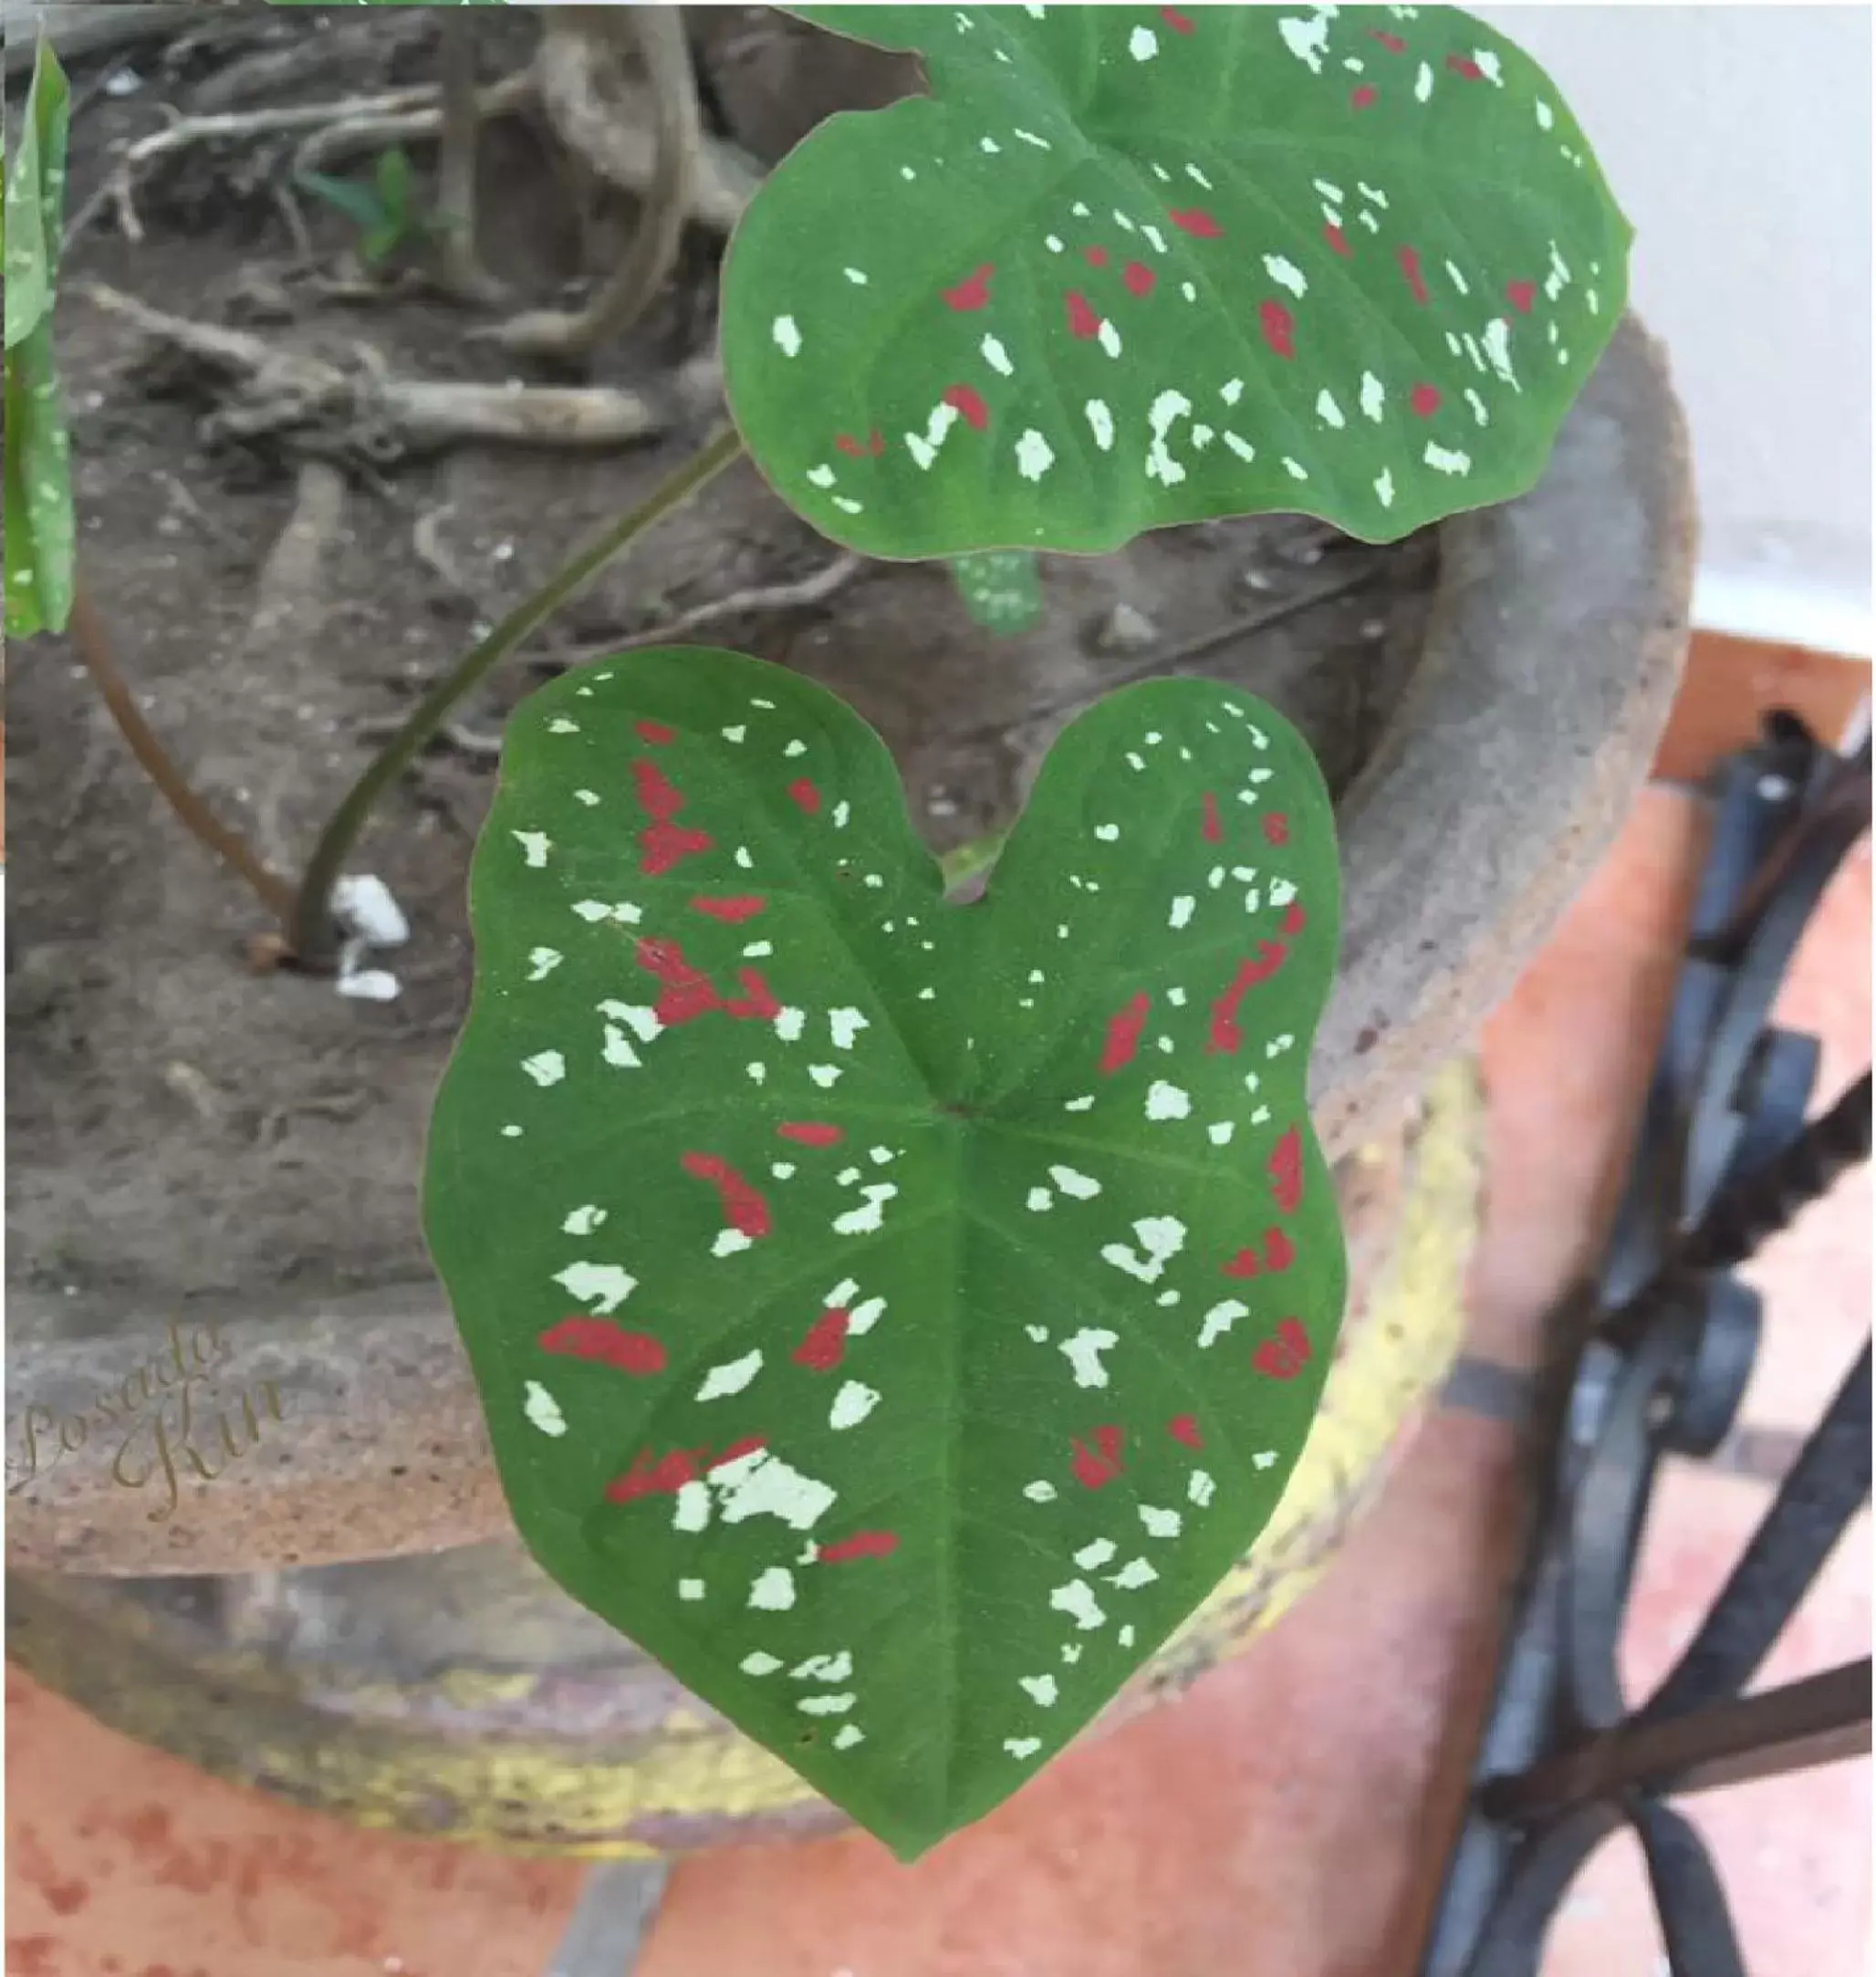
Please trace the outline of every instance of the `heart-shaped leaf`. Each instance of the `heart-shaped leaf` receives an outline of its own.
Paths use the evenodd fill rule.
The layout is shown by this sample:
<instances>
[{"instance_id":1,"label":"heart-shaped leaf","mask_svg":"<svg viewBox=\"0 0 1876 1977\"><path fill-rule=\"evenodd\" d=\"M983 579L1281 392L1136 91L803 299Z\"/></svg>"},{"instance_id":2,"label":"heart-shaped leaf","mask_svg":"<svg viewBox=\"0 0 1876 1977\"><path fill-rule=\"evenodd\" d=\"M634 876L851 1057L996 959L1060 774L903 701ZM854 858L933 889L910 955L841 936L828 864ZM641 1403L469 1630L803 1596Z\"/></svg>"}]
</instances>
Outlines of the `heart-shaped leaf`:
<instances>
[{"instance_id":1,"label":"heart-shaped leaf","mask_svg":"<svg viewBox=\"0 0 1876 1977\"><path fill-rule=\"evenodd\" d=\"M954 557L948 560L956 588L973 620L998 636L1012 636L1029 630L1040 622L1046 611L1039 568L1035 554L1026 551L985 551Z\"/></svg>"},{"instance_id":2,"label":"heart-shaped leaf","mask_svg":"<svg viewBox=\"0 0 1876 1977\"><path fill-rule=\"evenodd\" d=\"M933 95L821 124L775 171L737 227L724 276L723 350L731 408L757 463L785 498L826 534L875 557L912 557L1000 545L1107 551L1150 527L1257 510L1306 511L1376 541L1529 488L1623 307L1629 233L1571 117L1536 65L1482 22L1443 7L854 5L792 9L836 31L923 57Z\"/></svg>"},{"instance_id":3,"label":"heart-shaped leaf","mask_svg":"<svg viewBox=\"0 0 1876 1977\"><path fill-rule=\"evenodd\" d=\"M885 746L839 700L783 671L724 651L666 648L566 674L516 714L472 883L478 980L468 1025L435 1105L428 1157L426 1227L483 1392L502 1476L523 1537L560 1583L908 1857L1003 1799L1089 1720L1244 1551L1273 1510L1310 1423L1342 1307L1345 1265L1331 1187L1304 1109L1309 1041L1334 969L1339 887L1329 804L1307 747L1273 712L1226 685L1177 679L1131 686L1087 713L1057 744L979 904L948 907Z\"/></svg>"}]
</instances>

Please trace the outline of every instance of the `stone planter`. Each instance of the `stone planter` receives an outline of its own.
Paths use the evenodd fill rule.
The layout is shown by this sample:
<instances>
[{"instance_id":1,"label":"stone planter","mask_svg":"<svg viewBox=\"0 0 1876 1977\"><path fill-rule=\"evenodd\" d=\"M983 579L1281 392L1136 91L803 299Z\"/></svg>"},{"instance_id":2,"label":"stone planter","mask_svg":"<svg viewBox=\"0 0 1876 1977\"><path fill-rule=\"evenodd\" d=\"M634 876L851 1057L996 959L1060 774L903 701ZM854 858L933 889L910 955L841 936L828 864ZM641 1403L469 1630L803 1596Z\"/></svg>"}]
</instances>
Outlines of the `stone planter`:
<instances>
[{"instance_id":1,"label":"stone planter","mask_svg":"<svg viewBox=\"0 0 1876 1977\"><path fill-rule=\"evenodd\" d=\"M270 1438L214 1485L185 1481L172 1504L113 1480L109 1462L66 1462L16 1487L10 1499L11 1652L108 1722L223 1774L366 1822L529 1847L620 1852L817 1828L832 1816L797 1780L691 1701L665 1672L547 1586L514 1544L465 1360L439 1292L418 1285L350 1300L234 1307L215 1323L250 1391L269 1379L295 1398L292 1432ZM1527 497L1445 524L1429 635L1405 700L1339 809L1347 897L1342 969L1314 1059L1314 1107L1343 1200L1355 1272L1350 1314L1322 1414L1277 1517L1241 1567L1121 1699L1119 1714L1182 1686L1279 1613L1322 1565L1458 1347L1464 1269L1477 1220L1477 1093L1463 1063L1476 1030L1602 855L1645 776L1686 644L1694 529L1686 436L1659 351L1630 318L1571 415L1543 481ZM174 1349L162 1313L85 1337L66 1333L12 1354L12 1389L58 1417Z\"/></svg>"}]
</instances>

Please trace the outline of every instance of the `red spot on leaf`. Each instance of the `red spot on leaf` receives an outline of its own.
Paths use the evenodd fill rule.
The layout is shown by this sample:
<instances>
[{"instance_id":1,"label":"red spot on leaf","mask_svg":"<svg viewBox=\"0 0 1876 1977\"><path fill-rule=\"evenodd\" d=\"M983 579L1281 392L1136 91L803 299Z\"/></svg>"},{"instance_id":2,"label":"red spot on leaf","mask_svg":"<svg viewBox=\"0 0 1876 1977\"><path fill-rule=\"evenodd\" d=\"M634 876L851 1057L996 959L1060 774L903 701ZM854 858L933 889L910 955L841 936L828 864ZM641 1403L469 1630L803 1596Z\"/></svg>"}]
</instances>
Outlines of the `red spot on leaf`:
<instances>
[{"instance_id":1,"label":"red spot on leaf","mask_svg":"<svg viewBox=\"0 0 1876 1977\"><path fill-rule=\"evenodd\" d=\"M1407 43L1399 36L1384 29L1372 29L1370 36L1392 53L1399 54L1406 52Z\"/></svg>"},{"instance_id":2,"label":"red spot on leaf","mask_svg":"<svg viewBox=\"0 0 1876 1977\"><path fill-rule=\"evenodd\" d=\"M1288 842L1289 833L1287 817L1282 813L1272 812L1265 815L1262 827L1266 841L1274 847L1281 847Z\"/></svg>"},{"instance_id":3,"label":"red spot on leaf","mask_svg":"<svg viewBox=\"0 0 1876 1977\"><path fill-rule=\"evenodd\" d=\"M1537 293L1536 284L1528 281L1512 281L1507 283L1506 291L1507 298L1515 308L1523 314L1529 314L1533 308Z\"/></svg>"},{"instance_id":4,"label":"red spot on leaf","mask_svg":"<svg viewBox=\"0 0 1876 1977\"><path fill-rule=\"evenodd\" d=\"M900 1541L898 1534L891 1531L877 1530L860 1532L846 1539L820 1547L817 1556L820 1563L831 1564L862 1558L888 1556L897 1550Z\"/></svg>"},{"instance_id":5,"label":"red spot on leaf","mask_svg":"<svg viewBox=\"0 0 1876 1977\"><path fill-rule=\"evenodd\" d=\"M1215 218L1204 209L1193 208L1179 210L1169 210L1169 221L1183 231L1200 238L1223 238L1224 230Z\"/></svg>"},{"instance_id":6,"label":"red spot on leaf","mask_svg":"<svg viewBox=\"0 0 1876 1977\"><path fill-rule=\"evenodd\" d=\"M1351 109L1360 111L1372 106L1378 99L1378 91L1373 85L1362 84L1354 89L1350 98Z\"/></svg>"},{"instance_id":7,"label":"red spot on leaf","mask_svg":"<svg viewBox=\"0 0 1876 1977\"><path fill-rule=\"evenodd\" d=\"M662 1025L677 1026L723 1006L723 1001L709 978L688 962L679 942L658 937L642 937L635 949L639 963L663 985L654 1012Z\"/></svg>"},{"instance_id":8,"label":"red spot on leaf","mask_svg":"<svg viewBox=\"0 0 1876 1977\"><path fill-rule=\"evenodd\" d=\"M1205 842L1216 844L1222 841L1224 833L1217 800L1214 794L1208 791L1202 795L1203 819L1202 831Z\"/></svg>"},{"instance_id":9,"label":"red spot on leaf","mask_svg":"<svg viewBox=\"0 0 1876 1977\"><path fill-rule=\"evenodd\" d=\"M1333 224L1327 224L1324 228L1324 237L1332 251L1339 255L1350 258L1352 251L1341 227Z\"/></svg>"},{"instance_id":10,"label":"red spot on leaf","mask_svg":"<svg viewBox=\"0 0 1876 1977\"><path fill-rule=\"evenodd\" d=\"M766 910L766 901L762 897L752 895L721 896L700 896L693 898L690 903L693 910L719 920L734 923L744 921L759 914Z\"/></svg>"},{"instance_id":11,"label":"red spot on leaf","mask_svg":"<svg viewBox=\"0 0 1876 1977\"><path fill-rule=\"evenodd\" d=\"M1280 1274L1287 1270L1295 1259L1296 1253L1294 1244L1288 1235L1281 1229L1273 1227L1265 1233L1265 1267L1274 1274Z\"/></svg>"},{"instance_id":12,"label":"red spot on leaf","mask_svg":"<svg viewBox=\"0 0 1876 1977\"><path fill-rule=\"evenodd\" d=\"M1275 354L1287 359L1294 358L1294 317L1285 305L1273 299L1266 299L1260 304L1258 311L1260 326L1266 343Z\"/></svg>"},{"instance_id":13,"label":"red spot on leaf","mask_svg":"<svg viewBox=\"0 0 1876 1977\"><path fill-rule=\"evenodd\" d=\"M1134 1058L1150 1011L1152 998L1144 992L1140 992L1109 1022L1103 1052L1099 1067L1102 1075L1111 1075L1123 1067Z\"/></svg>"},{"instance_id":14,"label":"red spot on leaf","mask_svg":"<svg viewBox=\"0 0 1876 1977\"><path fill-rule=\"evenodd\" d=\"M1248 1247L1241 1250L1222 1266L1222 1274L1232 1278L1245 1278L1260 1275L1262 1266L1256 1251Z\"/></svg>"},{"instance_id":15,"label":"red spot on leaf","mask_svg":"<svg viewBox=\"0 0 1876 1977\"><path fill-rule=\"evenodd\" d=\"M1194 1416L1188 1412L1175 1417L1167 1423L1167 1431L1176 1440L1195 1450L1202 1450L1204 1446L1202 1434Z\"/></svg>"},{"instance_id":16,"label":"red spot on leaf","mask_svg":"<svg viewBox=\"0 0 1876 1977\"><path fill-rule=\"evenodd\" d=\"M1098 337L1102 319L1079 291L1068 291L1066 299L1069 332L1075 337L1086 339Z\"/></svg>"},{"instance_id":17,"label":"red spot on leaf","mask_svg":"<svg viewBox=\"0 0 1876 1977\"><path fill-rule=\"evenodd\" d=\"M1110 257L1109 250L1103 245L1096 245L1084 249L1084 256L1089 265L1097 268L1102 268L1109 265Z\"/></svg>"},{"instance_id":18,"label":"red spot on leaf","mask_svg":"<svg viewBox=\"0 0 1876 1977\"><path fill-rule=\"evenodd\" d=\"M651 821L640 836L641 871L647 876L662 876L683 858L711 849L714 840L705 832L681 827L672 821L687 800L656 765L641 757L631 765L637 800Z\"/></svg>"},{"instance_id":19,"label":"red spot on leaf","mask_svg":"<svg viewBox=\"0 0 1876 1977\"><path fill-rule=\"evenodd\" d=\"M582 1315L567 1316L540 1334L537 1342L545 1352L600 1363L637 1377L662 1372L667 1363L665 1348L655 1337L620 1326L609 1319Z\"/></svg>"},{"instance_id":20,"label":"red spot on leaf","mask_svg":"<svg viewBox=\"0 0 1876 1977\"><path fill-rule=\"evenodd\" d=\"M1450 71L1466 79L1477 80L1485 78L1485 71L1476 61L1470 57L1455 54L1451 54L1446 57L1445 66Z\"/></svg>"},{"instance_id":21,"label":"red spot on leaf","mask_svg":"<svg viewBox=\"0 0 1876 1977\"><path fill-rule=\"evenodd\" d=\"M817 786L808 778L803 777L790 784L787 792L789 796L804 813L811 816L818 813L822 799Z\"/></svg>"},{"instance_id":22,"label":"red spot on leaf","mask_svg":"<svg viewBox=\"0 0 1876 1977\"><path fill-rule=\"evenodd\" d=\"M1100 1489L1121 1472L1122 1430L1117 1425L1103 1425L1093 1431L1091 1450L1081 1438L1074 1438L1072 1443L1073 1454L1071 1466L1077 1481L1090 1489Z\"/></svg>"},{"instance_id":23,"label":"red spot on leaf","mask_svg":"<svg viewBox=\"0 0 1876 1977\"><path fill-rule=\"evenodd\" d=\"M649 827L641 835L641 872L648 877L662 876L686 857L701 854L714 848L714 840L706 832L659 822Z\"/></svg>"},{"instance_id":24,"label":"red spot on leaf","mask_svg":"<svg viewBox=\"0 0 1876 1977\"><path fill-rule=\"evenodd\" d=\"M1242 1032L1236 1018L1239 1005L1249 990L1274 975L1285 963L1289 950L1283 941L1266 939L1260 942L1258 956L1242 961L1229 988L1212 1005L1208 1048L1214 1052L1235 1053L1242 1045Z\"/></svg>"},{"instance_id":25,"label":"red spot on leaf","mask_svg":"<svg viewBox=\"0 0 1876 1977\"><path fill-rule=\"evenodd\" d=\"M969 384L958 383L948 387L942 395L943 401L956 409L974 430L984 431L989 422L988 408L981 395Z\"/></svg>"},{"instance_id":26,"label":"red spot on leaf","mask_svg":"<svg viewBox=\"0 0 1876 1977\"><path fill-rule=\"evenodd\" d=\"M604 1493L609 1501L623 1504L651 1494L672 1494L697 1479L699 1462L708 1465L707 1450L674 1450L658 1457L648 1448L640 1452L628 1471L607 1484Z\"/></svg>"},{"instance_id":27,"label":"red spot on leaf","mask_svg":"<svg viewBox=\"0 0 1876 1977\"><path fill-rule=\"evenodd\" d=\"M839 1143L844 1138L844 1129L834 1124L813 1122L786 1122L776 1128L778 1136L809 1146L823 1147Z\"/></svg>"},{"instance_id":28,"label":"red spot on leaf","mask_svg":"<svg viewBox=\"0 0 1876 1977\"><path fill-rule=\"evenodd\" d=\"M816 1320L792 1355L795 1363L816 1371L828 1371L838 1368L844 1357L850 1314L843 1308L829 1308Z\"/></svg>"},{"instance_id":29,"label":"red spot on leaf","mask_svg":"<svg viewBox=\"0 0 1876 1977\"><path fill-rule=\"evenodd\" d=\"M655 745L667 744L676 740L676 731L666 724L649 719L641 719L635 723L636 734L646 743Z\"/></svg>"},{"instance_id":30,"label":"red spot on leaf","mask_svg":"<svg viewBox=\"0 0 1876 1977\"><path fill-rule=\"evenodd\" d=\"M861 442L846 433L838 433L834 442L838 450L850 457L863 457L868 450Z\"/></svg>"},{"instance_id":31,"label":"red spot on leaf","mask_svg":"<svg viewBox=\"0 0 1876 1977\"><path fill-rule=\"evenodd\" d=\"M655 821L667 821L683 809L686 799L660 767L647 760L640 759L631 764L636 797L648 816Z\"/></svg>"},{"instance_id":32,"label":"red spot on leaf","mask_svg":"<svg viewBox=\"0 0 1876 1977\"><path fill-rule=\"evenodd\" d=\"M737 980L744 992L742 996L727 1000L724 1005L728 1015L736 1019L772 1021L780 1014L781 1007L760 972L753 968L745 967L738 970Z\"/></svg>"},{"instance_id":33,"label":"red spot on leaf","mask_svg":"<svg viewBox=\"0 0 1876 1977\"><path fill-rule=\"evenodd\" d=\"M1312 1357L1312 1347L1307 1332L1295 1317L1287 1317L1279 1322L1276 1337L1260 1343L1253 1356L1253 1363L1256 1369L1269 1378L1287 1380L1299 1374Z\"/></svg>"},{"instance_id":34,"label":"red spot on leaf","mask_svg":"<svg viewBox=\"0 0 1876 1977\"><path fill-rule=\"evenodd\" d=\"M994 272L994 265L985 264L980 266L964 281L943 292L943 299L953 310L963 312L974 311L988 307L990 299L988 283Z\"/></svg>"},{"instance_id":35,"label":"red spot on leaf","mask_svg":"<svg viewBox=\"0 0 1876 1977\"><path fill-rule=\"evenodd\" d=\"M726 1465L759 1450L766 1448L766 1438L761 1435L749 1435L733 1441L719 1454L706 1461L705 1469L711 1470Z\"/></svg>"},{"instance_id":36,"label":"red spot on leaf","mask_svg":"<svg viewBox=\"0 0 1876 1977\"><path fill-rule=\"evenodd\" d=\"M1414 413L1423 418L1433 416L1439 409L1443 401L1443 395L1436 386L1427 381L1414 385L1410 396L1410 405Z\"/></svg>"},{"instance_id":37,"label":"red spot on leaf","mask_svg":"<svg viewBox=\"0 0 1876 1977\"><path fill-rule=\"evenodd\" d=\"M1183 36L1192 35L1195 30L1195 25L1192 19L1177 9L1170 6L1162 6L1158 10L1162 20L1174 32Z\"/></svg>"},{"instance_id":38,"label":"red spot on leaf","mask_svg":"<svg viewBox=\"0 0 1876 1977\"><path fill-rule=\"evenodd\" d=\"M1141 298L1149 295L1156 285L1157 276L1152 268L1138 261L1129 261L1122 271L1122 280L1129 292Z\"/></svg>"},{"instance_id":39,"label":"red spot on leaf","mask_svg":"<svg viewBox=\"0 0 1876 1977\"><path fill-rule=\"evenodd\" d=\"M1416 303L1424 304L1429 300L1429 293L1422 271L1417 249L1411 245L1403 245L1398 251L1398 263Z\"/></svg>"},{"instance_id":40,"label":"red spot on leaf","mask_svg":"<svg viewBox=\"0 0 1876 1977\"><path fill-rule=\"evenodd\" d=\"M673 1451L658 1460L651 1472L651 1488L661 1493L674 1493L686 1483L696 1480L697 1469L691 1451Z\"/></svg>"},{"instance_id":41,"label":"red spot on leaf","mask_svg":"<svg viewBox=\"0 0 1876 1977\"><path fill-rule=\"evenodd\" d=\"M1308 917L1299 902L1292 902L1285 910L1281 925L1284 933L1292 936L1299 934L1304 931Z\"/></svg>"},{"instance_id":42,"label":"red spot on leaf","mask_svg":"<svg viewBox=\"0 0 1876 1977\"><path fill-rule=\"evenodd\" d=\"M759 1191L718 1156L697 1152L684 1152L680 1162L687 1173L713 1183L719 1191L725 1223L751 1239L766 1236L771 1232L772 1221L768 1205Z\"/></svg>"},{"instance_id":43,"label":"red spot on leaf","mask_svg":"<svg viewBox=\"0 0 1876 1977\"><path fill-rule=\"evenodd\" d=\"M1266 1170L1272 1182L1274 1199L1280 1211L1287 1214L1296 1212L1302 1202L1304 1184L1299 1129L1293 1126L1286 1130L1270 1156Z\"/></svg>"}]
</instances>

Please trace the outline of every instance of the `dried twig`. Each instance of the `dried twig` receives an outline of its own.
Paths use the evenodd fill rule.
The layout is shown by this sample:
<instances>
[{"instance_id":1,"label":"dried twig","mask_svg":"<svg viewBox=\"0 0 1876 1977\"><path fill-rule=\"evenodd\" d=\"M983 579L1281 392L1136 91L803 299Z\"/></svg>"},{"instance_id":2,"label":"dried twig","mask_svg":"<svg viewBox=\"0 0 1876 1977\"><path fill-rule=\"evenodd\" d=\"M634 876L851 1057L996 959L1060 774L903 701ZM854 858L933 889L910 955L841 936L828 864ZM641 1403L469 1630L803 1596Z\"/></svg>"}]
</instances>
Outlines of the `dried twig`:
<instances>
[{"instance_id":1,"label":"dried twig","mask_svg":"<svg viewBox=\"0 0 1876 1977\"><path fill-rule=\"evenodd\" d=\"M79 235L107 203L115 206L122 233L134 243L145 237L131 198L136 174L160 159L201 142L236 140L308 129L371 113L383 113L435 99L435 88L425 86L368 98L355 98L312 105L286 106L177 119L164 129L129 144L110 173L68 224L65 236L68 244Z\"/></svg>"},{"instance_id":2,"label":"dried twig","mask_svg":"<svg viewBox=\"0 0 1876 1977\"><path fill-rule=\"evenodd\" d=\"M867 559L852 552L842 552L803 577L741 589L685 610L648 628L629 634L542 656L532 663L538 670L558 671L598 661L612 653L682 637L708 624L747 614L808 607L827 600L866 568Z\"/></svg>"},{"instance_id":3,"label":"dried twig","mask_svg":"<svg viewBox=\"0 0 1876 1977\"><path fill-rule=\"evenodd\" d=\"M413 100L408 107L394 105L380 109L361 105L343 117L333 119L300 144L294 156L293 171L321 170L351 156L377 151L412 140L440 138L445 124L441 91L432 85L418 90L404 93ZM478 122L529 108L536 99L537 84L531 69L501 79L476 93L475 103Z\"/></svg>"},{"instance_id":4,"label":"dried twig","mask_svg":"<svg viewBox=\"0 0 1876 1977\"><path fill-rule=\"evenodd\" d=\"M617 388L553 388L401 379L389 373L370 346L356 345L360 365L350 372L306 352L286 349L247 331L170 315L99 283L75 284L72 291L216 373L225 391L224 403L204 424L209 439L294 432L302 442L379 463L410 451L432 451L469 440L595 450L656 436L670 424L670 414L639 393Z\"/></svg>"}]
</instances>

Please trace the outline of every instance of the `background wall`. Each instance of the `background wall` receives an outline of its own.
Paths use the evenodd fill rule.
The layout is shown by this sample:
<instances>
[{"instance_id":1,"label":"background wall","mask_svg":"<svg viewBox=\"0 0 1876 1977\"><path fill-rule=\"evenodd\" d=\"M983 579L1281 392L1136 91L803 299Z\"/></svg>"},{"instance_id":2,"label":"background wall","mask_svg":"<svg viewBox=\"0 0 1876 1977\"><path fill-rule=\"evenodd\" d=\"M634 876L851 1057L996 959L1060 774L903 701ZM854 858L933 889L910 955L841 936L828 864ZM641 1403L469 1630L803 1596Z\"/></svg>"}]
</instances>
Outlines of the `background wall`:
<instances>
[{"instance_id":1,"label":"background wall","mask_svg":"<svg viewBox=\"0 0 1876 1977\"><path fill-rule=\"evenodd\" d=\"M1632 264L1633 304L1669 347L1677 386L1690 411L1704 521L1698 621L1719 630L1864 655L1871 653L1871 10L1864 5L1481 5L1474 8L1544 63L1572 106L1637 232Z\"/></svg>"}]
</instances>

